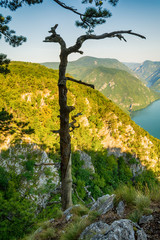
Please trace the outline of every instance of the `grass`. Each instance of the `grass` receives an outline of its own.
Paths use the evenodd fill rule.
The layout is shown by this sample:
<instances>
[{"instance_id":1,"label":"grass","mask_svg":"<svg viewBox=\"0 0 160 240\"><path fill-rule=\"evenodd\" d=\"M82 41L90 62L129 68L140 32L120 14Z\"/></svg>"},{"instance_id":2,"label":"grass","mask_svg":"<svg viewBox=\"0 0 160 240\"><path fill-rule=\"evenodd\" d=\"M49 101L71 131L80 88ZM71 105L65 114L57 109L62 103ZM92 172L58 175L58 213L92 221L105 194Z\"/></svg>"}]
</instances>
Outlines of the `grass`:
<instances>
[{"instance_id":1,"label":"grass","mask_svg":"<svg viewBox=\"0 0 160 240\"><path fill-rule=\"evenodd\" d=\"M86 218L82 219L79 217L78 216L77 220L69 224L65 231L65 233L61 236L60 240L77 240L82 231L90 224L90 221L87 219Z\"/></svg>"},{"instance_id":2,"label":"grass","mask_svg":"<svg viewBox=\"0 0 160 240\"><path fill-rule=\"evenodd\" d=\"M136 197L137 193L135 188L132 186L123 185L121 186L115 190L115 196L116 194L115 203L117 203L122 200L123 202L124 200L127 205L134 205L134 204Z\"/></svg>"},{"instance_id":3,"label":"grass","mask_svg":"<svg viewBox=\"0 0 160 240\"><path fill-rule=\"evenodd\" d=\"M128 216L128 218L135 222L139 222L138 221L142 215L147 215L152 213L152 209L150 208L151 204L151 196L153 197L151 192L152 190L147 189L147 191L145 191L145 193L141 191L136 189L132 186L122 185L124 186L121 186L115 191L116 197L115 203L117 203L122 200L122 202L123 200L130 209L130 212Z\"/></svg>"},{"instance_id":4,"label":"grass","mask_svg":"<svg viewBox=\"0 0 160 240\"><path fill-rule=\"evenodd\" d=\"M50 227L45 229L41 232L39 233L38 233L34 236L34 240L50 240L56 237L56 233L54 228Z\"/></svg>"},{"instance_id":5,"label":"grass","mask_svg":"<svg viewBox=\"0 0 160 240\"><path fill-rule=\"evenodd\" d=\"M93 211L92 211L87 214L89 215L84 215L85 217L80 216L78 212L78 214L79 216L76 215L71 223L68 224L67 228L66 228L64 233L61 235L60 240L77 240L78 238L85 228L95 221L98 216L99 216L97 212Z\"/></svg>"},{"instance_id":6,"label":"grass","mask_svg":"<svg viewBox=\"0 0 160 240\"><path fill-rule=\"evenodd\" d=\"M160 200L160 186L158 185L153 185L149 193L150 197L150 199L154 202L158 202L159 204Z\"/></svg>"}]
</instances>

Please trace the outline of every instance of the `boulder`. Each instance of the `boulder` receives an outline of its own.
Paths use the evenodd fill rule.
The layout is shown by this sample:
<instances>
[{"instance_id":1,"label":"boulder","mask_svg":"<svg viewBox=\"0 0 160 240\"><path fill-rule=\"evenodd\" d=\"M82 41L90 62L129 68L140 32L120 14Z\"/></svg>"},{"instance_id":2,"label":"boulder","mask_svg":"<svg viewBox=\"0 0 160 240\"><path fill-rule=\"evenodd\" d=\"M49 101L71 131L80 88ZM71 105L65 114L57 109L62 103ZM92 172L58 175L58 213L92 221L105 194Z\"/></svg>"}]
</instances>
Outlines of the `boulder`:
<instances>
[{"instance_id":1,"label":"boulder","mask_svg":"<svg viewBox=\"0 0 160 240\"><path fill-rule=\"evenodd\" d=\"M114 194L110 195L108 194L106 195L105 195L97 199L97 200L93 205L90 210L93 211L95 210L96 211L100 214L102 215L106 213L114 207L114 202L113 204L115 196Z\"/></svg>"},{"instance_id":2,"label":"boulder","mask_svg":"<svg viewBox=\"0 0 160 240\"><path fill-rule=\"evenodd\" d=\"M147 236L143 229L139 229L141 230L137 230L137 240L147 240Z\"/></svg>"},{"instance_id":3,"label":"boulder","mask_svg":"<svg viewBox=\"0 0 160 240\"><path fill-rule=\"evenodd\" d=\"M96 222L88 226L81 234L79 238L79 240L88 239L89 239L95 235L100 234L107 231L109 227L109 225L105 223L104 223L101 221L97 222Z\"/></svg>"},{"instance_id":4,"label":"boulder","mask_svg":"<svg viewBox=\"0 0 160 240\"><path fill-rule=\"evenodd\" d=\"M153 216L151 215L147 216L145 215L141 217L139 221L139 224L143 224L148 222L152 220L153 220Z\"/></svg>"},{"instance_id":5,"label":"boulder","mask_svg":"<svg viewBox=\"0 0 160 240\"><path fill-rule=\"evenodd\" d=\"M117 213L120 217L122 217L124 213L125 206L123 201L120 201L116 209Z\"/></svg>"},{"instance_id":6,"label":"boulder","mask_svg":"<svg viewBox=\"0 0 160 240\"><path fill-rule=\"evenodd\" d=\"M137 224L133 223L131 220L125 219L120 219L122 220L115 221L113 222L105 233L98 234L89 239L92 240L137 240L147 240L147 236L144 231L144 230L140 228ZM134 237L136 236L137 238Z\"/></svg>"}]
</instances>

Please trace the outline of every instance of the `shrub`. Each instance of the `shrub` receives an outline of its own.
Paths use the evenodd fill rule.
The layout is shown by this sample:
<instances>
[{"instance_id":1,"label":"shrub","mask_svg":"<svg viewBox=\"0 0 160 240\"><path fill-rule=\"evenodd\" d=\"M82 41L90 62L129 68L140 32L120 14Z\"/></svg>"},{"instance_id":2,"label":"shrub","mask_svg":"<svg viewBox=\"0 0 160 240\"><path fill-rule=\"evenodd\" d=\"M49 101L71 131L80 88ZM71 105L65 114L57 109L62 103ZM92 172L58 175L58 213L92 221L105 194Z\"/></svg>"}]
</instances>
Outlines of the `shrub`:
<instances>
[{"instance_id":1,"label":"shrub","mask_svg":"<svg viewBox=\"0 0 160 240\"><path fill-rule=\"evenodd\" d=\"M125 201L127 203L125 204L131 205L135 205L135 201L137 193L137 192L134 187L125 185L120 185L115 191L116 196L116 200L114 201L119 202L121 200Z\"/></svg>"}]
</instances>

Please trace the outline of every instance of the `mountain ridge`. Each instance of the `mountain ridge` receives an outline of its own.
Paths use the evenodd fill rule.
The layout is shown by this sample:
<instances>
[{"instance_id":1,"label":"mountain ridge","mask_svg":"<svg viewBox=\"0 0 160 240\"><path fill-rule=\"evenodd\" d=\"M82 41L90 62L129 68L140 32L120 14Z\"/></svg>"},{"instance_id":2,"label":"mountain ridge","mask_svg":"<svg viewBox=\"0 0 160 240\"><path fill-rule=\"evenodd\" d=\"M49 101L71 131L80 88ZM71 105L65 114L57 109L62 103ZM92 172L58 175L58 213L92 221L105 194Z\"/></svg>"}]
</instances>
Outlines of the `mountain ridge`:
<instances>
[{"instance_id":1,"label":"mountain ridge","mask_svg":"<svg viewBox=\"0 0 160 240\"><path fill-rule=\"evenodd\" d=\"M148 88L143 84L141 82L137 77L133 76L133 71L131 70L122 63L115 59L101 58L87 57L83 57L75 61L68 63L67 72L76 78L88 83L94 83L97 90L101 91L106 97L108 97L124 110L129 113L130 110L138 110L144 108L152 102L160 98L160 94L153 91ZM58 63L54 64L55 63L43 64L51 68L58 67Z\"/></svg>"}]
</instances>

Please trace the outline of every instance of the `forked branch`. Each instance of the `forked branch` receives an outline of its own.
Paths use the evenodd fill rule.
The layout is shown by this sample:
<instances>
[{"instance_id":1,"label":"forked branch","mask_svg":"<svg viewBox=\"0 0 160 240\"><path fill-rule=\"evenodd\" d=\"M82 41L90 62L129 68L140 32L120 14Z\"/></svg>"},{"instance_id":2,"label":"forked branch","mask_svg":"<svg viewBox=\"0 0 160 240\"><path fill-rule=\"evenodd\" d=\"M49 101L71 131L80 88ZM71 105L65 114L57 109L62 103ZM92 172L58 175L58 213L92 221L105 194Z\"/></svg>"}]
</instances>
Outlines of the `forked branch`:
<instances>
[{"instance_id":1,"label":"forked branch","mask_svg":"<svg viewBox=\"0 0 160 240\"><path fill-rule=\"evenodd\" d=\"M146 37L140 34L133 32L131 31L133 30L121 30L119 31L114 31L109 33L105 33L100 35L88 34L80 36L77 40L75 45L72 46L67 49L68 53L69 54L73 52L78 52L82 45L86 40L98 40L108 38L112 38L116 37L121 40L124 40L126 43L127 41L123 35L126 34L133 35L143 39L146 39Z\"/></svg>"},{"instance_id":2,"label":"forked branch","mask_svg":"<svg viewBox=\"0 0 160 240\"><path fill-rule=\"evenodd\" d=\"M74 45L68 48L66 48L66 44L62 37L58 34L56 33L56 29L58 25L57 23L54 27L53 26L49 32L53 34L52 35L45 38L44 42L56 42L60 44L62 50L68 55L75 52L76 53L84 53L79 49L81 48L83 43L87 40L98 40L108 38L115 38L115 37L121 40L127 41L124 36L124 34L134 35L135 36L144 39L146 39L146 37L140 34L133 32L131 31L133 30L125 30L115 31L108 33L104 33L100 35L90 34L83 35L79 37ZM76 83L76 79L71 81L75 81ZM72 80L68 78L67 80ZM80 83L80 82L81 81L77 82Z\"/></svg>"}]
</instances>

